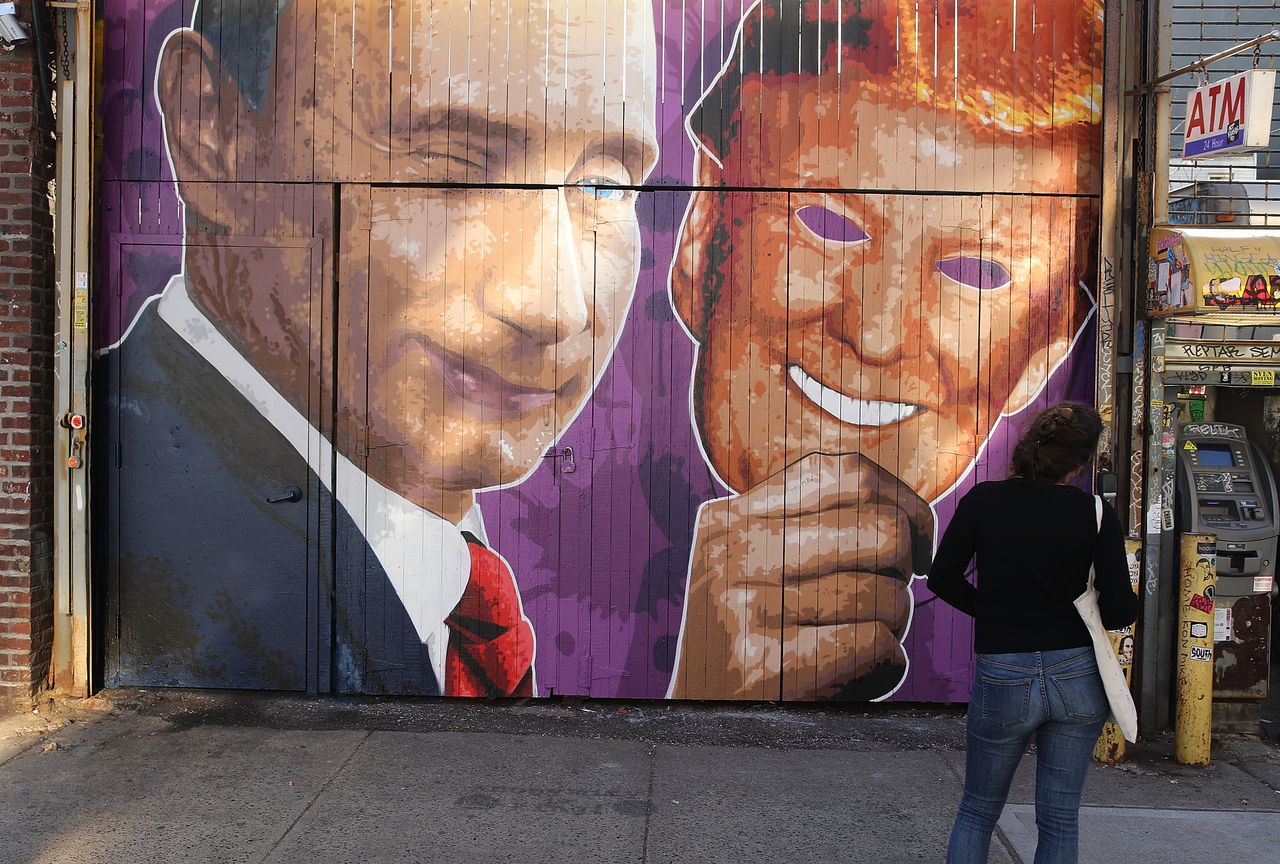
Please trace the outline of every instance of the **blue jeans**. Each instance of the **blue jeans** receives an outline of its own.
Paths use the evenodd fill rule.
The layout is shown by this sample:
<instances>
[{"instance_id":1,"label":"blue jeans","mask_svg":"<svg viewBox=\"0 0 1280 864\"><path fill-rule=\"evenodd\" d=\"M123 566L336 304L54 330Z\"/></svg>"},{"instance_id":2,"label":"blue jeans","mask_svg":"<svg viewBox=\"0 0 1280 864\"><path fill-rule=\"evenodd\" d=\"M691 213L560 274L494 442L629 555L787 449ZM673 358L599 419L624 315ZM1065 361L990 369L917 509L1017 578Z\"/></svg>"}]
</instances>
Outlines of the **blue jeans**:
<instances>
[{"instance_id":1,"label":"blue jeans","mask_svg":"<svg viewBox=\"0 0 1280 864\"><path fill-rule=\"evenodd\" d=\"M1039 835L1034 864L1076 864L1078 856L1078 809L1094 746L1110 710L1091 647L1039 652L977 655L977 666L967 718L966 776L963 796L952 832L947 855L947 864L986 864L991 837L1006 800L1014 773L1033 734L1037 745L1036 820Z\"/></svg>"}]
</instances>

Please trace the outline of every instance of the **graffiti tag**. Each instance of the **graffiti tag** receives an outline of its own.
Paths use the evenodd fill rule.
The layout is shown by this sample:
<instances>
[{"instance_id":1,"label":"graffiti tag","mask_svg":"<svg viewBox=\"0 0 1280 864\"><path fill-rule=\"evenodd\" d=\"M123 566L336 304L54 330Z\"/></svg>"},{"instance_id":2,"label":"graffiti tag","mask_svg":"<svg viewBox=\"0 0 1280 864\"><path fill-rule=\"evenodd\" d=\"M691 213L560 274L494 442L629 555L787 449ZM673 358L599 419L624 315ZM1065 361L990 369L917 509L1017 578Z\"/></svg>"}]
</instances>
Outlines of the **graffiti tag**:
<instances>
[{"instance_id":1,"label":"graffiti tag","mask_svg":"<svg viewBox=\"0 0 1280 864\"><path fill-rule=\"evenodd\" d=\"M1195 437L1211 437L1226 438L1236 440L1244 440L1242 430L1238 427L1230 424L1216 423L1200 423L1183 425L1183 438Z\"/></svg>"}]
</instances>

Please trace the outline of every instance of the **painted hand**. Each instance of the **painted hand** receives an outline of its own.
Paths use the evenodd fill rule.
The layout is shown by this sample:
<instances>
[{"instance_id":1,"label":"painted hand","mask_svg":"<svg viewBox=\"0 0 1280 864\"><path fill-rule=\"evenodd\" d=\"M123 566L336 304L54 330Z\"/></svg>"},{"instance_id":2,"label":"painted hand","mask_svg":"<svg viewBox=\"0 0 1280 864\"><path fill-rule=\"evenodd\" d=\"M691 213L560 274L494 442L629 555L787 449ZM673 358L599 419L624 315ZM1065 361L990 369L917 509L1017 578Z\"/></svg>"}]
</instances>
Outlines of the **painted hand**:
<instances>
[{"instance_id":1,"label":"painted hand","mask_svg":"<svg viewBox=\"0 0 1280 864\"><path fill-rule=\"evenodd\" d=\"M811 453L739 496L707 502L699 511L673 697L700 699L872 699L887 694L899 683L907 665L902 643L911 612L910 578L928 567L932 546L933 516L926 502L890 473L861 455Z\"/></svg>"}]
</instances>

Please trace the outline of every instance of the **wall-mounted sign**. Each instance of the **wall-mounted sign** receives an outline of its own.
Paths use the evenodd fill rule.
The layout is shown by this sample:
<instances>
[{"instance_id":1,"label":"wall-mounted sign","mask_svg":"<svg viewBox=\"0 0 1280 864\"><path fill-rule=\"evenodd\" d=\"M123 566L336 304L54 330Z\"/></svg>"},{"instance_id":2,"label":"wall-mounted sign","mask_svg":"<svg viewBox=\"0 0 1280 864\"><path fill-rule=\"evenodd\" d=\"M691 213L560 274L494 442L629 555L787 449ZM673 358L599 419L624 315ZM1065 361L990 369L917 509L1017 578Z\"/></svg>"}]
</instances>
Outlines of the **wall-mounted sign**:
<instances>
[{"instance_id":1,"label":"wall-mounted sign","mask_svg":"<svg viewBox=\"0 0 1280 864\"><path fill-rule=\"evenodd\" d=\"M1210 312L1280 313L1280 229L1247 230L1204 227L1175 228L1158 226L1151 230L1149 252L1147 307L1151 315L1194 314Z\"/></svg>"},{"instance_id":2,"label":"wall-mounted sign","mask_svg":"<svg viewBox=\"0 0 1280 864\"><path fill-rule=\"evenodd\" d=\"M1252 386L1275 386L1275 368L1280 366L1280 342L1244 341L1230 341L1214 342L1195 339L1169 338L1166 343L1166 364L1184 368L1190 365L1207 367L1202 371L1225 371L1242 370L1245 374L1243 383ZM1233 379L1222 383L1238 384Z\"/></svg>"},{"instance_id":3,"label":"wall-mounted sign","mask_svg":"<svg viewBox=\"0 0 1280 864\"><path fill-rule=\"evenodd\" d=\"M1269 144L1276 70L1253 69L1195 89L1189 94L1186 109L1183 156L1192 159L1216 157L1267 148Z\"/></svg>"}]
</instances>

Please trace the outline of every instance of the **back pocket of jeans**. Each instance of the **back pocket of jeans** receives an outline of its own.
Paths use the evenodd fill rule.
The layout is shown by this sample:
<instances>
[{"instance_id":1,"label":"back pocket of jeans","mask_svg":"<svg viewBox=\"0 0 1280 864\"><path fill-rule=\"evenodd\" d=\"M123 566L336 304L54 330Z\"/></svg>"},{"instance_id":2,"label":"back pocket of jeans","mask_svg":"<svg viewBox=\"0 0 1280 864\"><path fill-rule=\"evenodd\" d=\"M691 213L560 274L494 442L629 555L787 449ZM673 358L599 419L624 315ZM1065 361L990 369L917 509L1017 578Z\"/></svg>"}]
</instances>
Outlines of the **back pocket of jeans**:
<instances>
[{"instance_id":1,"label":"back pocket of jeans","mask_svg":"<svg viewBox=\"0 0 1280 864\"><path fill-rule=\"evenodd\" d=\"M1019 725L1026 722L1028 712L1030 690L1032 683L1032 678L998 679L981 676L982 698L982 717L984 721L1000 727Z\"/></svg>"},{"instance_id":2,"label":"back pocket of jeans","mask_svg":"<svg viewBox=\"0 0 1280 864\"><path fill-rule=\"evenodd\" d=\"M1085 721L1095 721L1106 716L1109 711L1107 699L1100 675L1094 667L1082 670L1058 675L1050 676L1054 686L1062 700L1067 714L1070 719Z\"/></svg>"}]
</instances>

